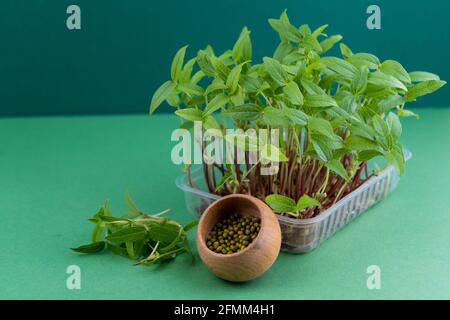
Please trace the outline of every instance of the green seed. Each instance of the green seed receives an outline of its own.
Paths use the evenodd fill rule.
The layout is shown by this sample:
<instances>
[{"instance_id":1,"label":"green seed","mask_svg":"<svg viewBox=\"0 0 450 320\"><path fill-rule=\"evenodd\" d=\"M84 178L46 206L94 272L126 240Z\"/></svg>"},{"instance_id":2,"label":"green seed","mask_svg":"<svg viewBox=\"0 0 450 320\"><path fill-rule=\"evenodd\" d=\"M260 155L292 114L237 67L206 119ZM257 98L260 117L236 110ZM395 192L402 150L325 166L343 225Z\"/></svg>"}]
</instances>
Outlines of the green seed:
<instances>
[{"instance_id":1,"label":"green seed","mask_svg":"<svg viewBox=\"0 0 450 320\"><path fill-rule=\"evenodd\" d=\"M242 217L235 213L234 213L222 221L217 223L212 229L210 233L207 236L207 247L211 250L223 254L229 254L241 251L246 248L257 235L260 229L260 222L258 218L250 216Z\"/></svg>"}]
</instances>

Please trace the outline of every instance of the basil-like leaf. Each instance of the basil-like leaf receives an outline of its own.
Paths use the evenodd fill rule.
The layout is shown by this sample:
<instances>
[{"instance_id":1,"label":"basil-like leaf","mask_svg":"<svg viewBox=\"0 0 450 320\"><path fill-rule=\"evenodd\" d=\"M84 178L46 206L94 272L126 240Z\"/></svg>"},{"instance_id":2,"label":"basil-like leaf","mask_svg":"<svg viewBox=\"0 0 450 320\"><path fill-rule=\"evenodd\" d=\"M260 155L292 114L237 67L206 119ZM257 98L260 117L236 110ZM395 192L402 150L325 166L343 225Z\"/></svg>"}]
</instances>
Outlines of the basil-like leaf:
<instances>
[{"instance_id":1,"label":"basil-like leaf","mask_svg":"<svg viewBox=\"0 0 450 320\"><path fill-rule=\"evenodd\" d=\"M263 109L259 106L255 104L243 104L245 105L233 106L229 107L225 112L224 110L224 115L227 115L232 117L237 120L240 120L249 121L257 119L262 113Z\"/></svg>"},{"instance_id":2,"label":"basil-like leaf","mask_svg":"<svg viewBox=\"0 0 450 320\"><path fill-rule=\"evenodd\" d=\"M106 237L107 240L116 243L122 243L130 241L136 241L140 240L145 239L147 235L147 231L145 227L140 225L136 225L134 226L126 227L115 232L114 232Z\"/></svg>"},{"instance_id":3,"label":"basil-like leaf","mask_svg":"<svg viewBox=\"0 0 450 320\"><path fill-rule=\"evenodd\" d=\"M172 82L172 81L168 81L164 83L157 89L152 98L150 106L150 113L153 113L161 104L164 101L173 93L176 87L175 83Z\"/></svg>"},{"instance_id":4,"label":"basil-like leaf","mask_svg":"<svg viewBox=\"0 0 450 320\"><path fill-rule=\"evenodd\" d=\"M271 58L265 57L264 59L263 57L264 65L265 69L267 73L278 85L282 86L286 84L287 76L286 72L282 67L279 61L276 60Z\"/></svg>"},{"instance_id":5,"label":"basil-like leaf","mask_svg":"<svg viewBox=\"0 0 450 320\"><path fill-rule=\"evenodd\" d=\"M288 197L281 195L275 194L274 194L267 196L265 199L266 203L276 212L281 213L290 212L294 212L296 208L296 204L295 201Z\"/></svg>"},{"instance_id":6,"label":"basil-like leaf","mask_svg":"<svg viewBox=\"0 0 450 320\"><path fill-rule=\"evenodd\" d=\"M171 77L173 81L178 81L182 71L185 53L188 46L185 46L180 49L179 49L174 58L172 62L171 69Z\"/></svg>"},{"instance_id":7,"label":"basil-like leaf","mask_svg":"<svg viewBox=\"0 0 450 320\"><path fill-rule=\"evenodd\" d=\"M296 211L300 211L309 207L314 206L319 206L320 204L317 200L305 194L299 199L295 207Z\"/></svg>"},{"instance_id":8,"label":"basil-like leaf","mask_svg":"<svg viewBox=\"0 0 450 320\"><path fill-rule=\"evenodd\" d=\"M203 116L203 114L201 110L194 108L188 108L184 109L180 109L174 112L177 114L177 115L184 119L191 121L201 121Z\"/></svg>"},{"instance_id":9,"label":"basil-like leaf","mask_svg":"<svg viewBox=\"0 0 450 320\"><path fill-rule=\"evenodd\" d=\"M103 241L99 241L87 245L83 245L76 248L71 248L73 251L81 253L96 253L101 251L105 248L105 244L107 244Z\"/></svg>"}]
</instances>

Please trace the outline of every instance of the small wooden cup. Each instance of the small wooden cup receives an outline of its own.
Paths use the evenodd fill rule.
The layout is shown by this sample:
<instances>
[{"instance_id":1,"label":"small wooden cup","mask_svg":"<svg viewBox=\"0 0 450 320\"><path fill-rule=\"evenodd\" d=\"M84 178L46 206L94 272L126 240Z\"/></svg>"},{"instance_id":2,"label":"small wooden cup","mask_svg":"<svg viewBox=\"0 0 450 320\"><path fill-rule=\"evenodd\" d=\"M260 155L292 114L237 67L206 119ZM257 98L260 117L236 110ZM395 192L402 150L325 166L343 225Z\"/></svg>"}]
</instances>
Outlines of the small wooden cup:
<instances>
[{"instance_id":1,"label":"small wooden cup","mask_svg":"<svg viewBox=\"0 0 450 320\"><path fill-rule=\"evenodd\" d=\"M199 254L203 262L209 270L219 277L226 280L236 282L242 282L251 280L263 274L273 263L276 259L279 253L281 245L281 232L279 223L274 212L263 201L251 196L240 194L235 194L223 197L210 205L203 214L199 222L196 239L197 246ZM257 236L244 250L231 254L222 254L211 251L206 244L206 239L209 233L216 224L226 218L226 217L236 213L245 216L250 215L261 219L261 227Z\"/></svg>"}]
</instances>

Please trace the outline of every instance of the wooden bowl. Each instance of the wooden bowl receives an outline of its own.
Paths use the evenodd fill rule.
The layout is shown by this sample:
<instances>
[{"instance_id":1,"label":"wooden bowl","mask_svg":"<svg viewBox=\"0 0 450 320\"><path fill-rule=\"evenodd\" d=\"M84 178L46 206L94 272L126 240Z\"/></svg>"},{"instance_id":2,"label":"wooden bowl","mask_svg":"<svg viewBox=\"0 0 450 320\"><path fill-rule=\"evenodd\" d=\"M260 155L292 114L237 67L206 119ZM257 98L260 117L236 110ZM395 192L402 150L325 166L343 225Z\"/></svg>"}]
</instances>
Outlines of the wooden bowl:
<instances>
[{"instance_id":1,"label":"wooden bowl","mask_svg":"<svg viewBox=\"0 0 450 320\"><path fill-rule=\"evenodd\" d=\"M197 234L196 241L199 254L203 262L209 270L219 277L228 281L239 282L247 281L255 278L263 274L273 263L276 259L280 250L281 244L281 232L279 223L274 212L263 201L251 196L240 194L235 194L223 197L210 205L205 211L200 219ZM250 215L261 219L261 227L257 236L244 250L231 254L222 254L211 251L206 244L206 240L207 236L215 224L223 220L228 216L237 213L242 216L246 216Z\"/></svg>"}]
</instances>

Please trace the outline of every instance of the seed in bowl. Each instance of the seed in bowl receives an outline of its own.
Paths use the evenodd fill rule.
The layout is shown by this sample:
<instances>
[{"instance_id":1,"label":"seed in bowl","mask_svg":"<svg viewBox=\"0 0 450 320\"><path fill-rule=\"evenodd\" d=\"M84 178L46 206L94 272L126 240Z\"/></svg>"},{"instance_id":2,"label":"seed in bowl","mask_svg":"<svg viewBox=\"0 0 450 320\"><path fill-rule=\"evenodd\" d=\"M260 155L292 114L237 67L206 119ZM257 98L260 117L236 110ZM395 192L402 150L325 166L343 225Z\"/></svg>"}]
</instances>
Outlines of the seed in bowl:
<instances>
[{"instance_id":1,"label":"seed in bowl","mask_svg":"<svg viewBox=\"0 0 450 320\"><path fill-rule=\"evenodd\" d=\"M215 225L209 233L206 240L207 247L214 252L222 254L230 254L238 252L246 248L257 236L261 226L261 222L259 218L248 216L240 216L239 214L235 213Z\"/></svg>"}]
</instances>

